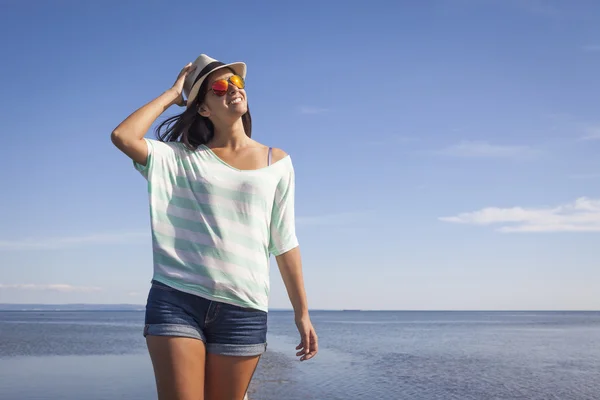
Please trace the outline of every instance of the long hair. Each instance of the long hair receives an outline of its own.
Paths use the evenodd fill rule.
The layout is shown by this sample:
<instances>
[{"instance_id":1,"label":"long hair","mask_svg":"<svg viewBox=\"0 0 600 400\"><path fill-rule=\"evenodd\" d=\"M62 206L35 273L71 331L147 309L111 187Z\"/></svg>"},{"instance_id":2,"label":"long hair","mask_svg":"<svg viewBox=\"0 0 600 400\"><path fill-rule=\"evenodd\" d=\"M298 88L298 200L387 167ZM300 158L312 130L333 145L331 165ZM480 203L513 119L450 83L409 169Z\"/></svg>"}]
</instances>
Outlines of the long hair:
<instances>
[{"instance_id":1,"label":"long hair","mask_svg":"<svg viewBox=\"0 0 600 400\"><path fill-rule=\"evenodd\" d=\"M207 92L208 79L204 79L197 96L192 105L180 114L168 118L161 123L156 129L156 135L159 140L165 142L183 142L189 149L194 150L199 146L203 144L207 144L214 136L214 124L206 117L201 116L197 111L199 106L203 102ZM245 133L249 137L251 137L252 122L249 107L247 112L241 116Z\"/></svg>"}]
</instances>

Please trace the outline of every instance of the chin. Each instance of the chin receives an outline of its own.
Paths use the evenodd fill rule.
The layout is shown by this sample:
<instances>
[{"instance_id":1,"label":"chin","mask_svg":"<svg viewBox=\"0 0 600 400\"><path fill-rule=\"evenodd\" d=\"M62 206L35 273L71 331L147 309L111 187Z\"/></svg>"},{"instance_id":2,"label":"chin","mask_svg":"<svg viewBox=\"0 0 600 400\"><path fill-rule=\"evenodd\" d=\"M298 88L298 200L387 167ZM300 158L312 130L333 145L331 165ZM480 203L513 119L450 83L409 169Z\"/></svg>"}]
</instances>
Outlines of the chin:
<instances>
[{"instance_id":1,"label":"chin","mask_svg":"<svg viewBox=\"0 0 600 400\"><path fill-rule=\"evenodd\" d=\"M224 120L228 120L231 122L233 122L241 118L247 111L246 107L242 108L236 109L231 110L233 109L228 110L228 112L224 113L221 118Z\"/></svg>"},{"instance_id":2,"label":"chin","mask_svg":"<svg viewBox=\"0 0 600 400\"><path fill-rule=\"evenodd\" d=\"M233 113L240 116L240 117L245 114L248 110L248 108L246 104L243 104L229 109L231 113Z\"/></svg>"}]
</instances>

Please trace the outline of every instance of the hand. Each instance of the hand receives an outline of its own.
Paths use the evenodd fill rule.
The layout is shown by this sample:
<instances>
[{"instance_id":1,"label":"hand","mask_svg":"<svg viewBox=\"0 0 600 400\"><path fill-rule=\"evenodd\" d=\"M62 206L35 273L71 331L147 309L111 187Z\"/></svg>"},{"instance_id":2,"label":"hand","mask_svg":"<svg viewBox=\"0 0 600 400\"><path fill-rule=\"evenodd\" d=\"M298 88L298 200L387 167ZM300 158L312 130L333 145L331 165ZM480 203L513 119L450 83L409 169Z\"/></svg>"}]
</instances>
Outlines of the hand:
<instances>
[{"instance_id":1,"label":"hand","mask_svg":"<svg viewBox=\"0 0 600 400\"><path fill-rule=\"evenodd\" d=\"M318 340L317 335L313 326L308 316L296 320L296 325L298 330L300 334L301 340L300 344L296 348L296 350L300 350L296 354L296 356L301 356L300 361L308 360L312 358L317 354L318 350Z\"/></svg>"},{"instance_id":2,"label":"hand","mask_svg":"<svg viewBox=\"0 0 600 400\"><path fill-rule=\"evenodd\" d=\"M197 66L192 66L192 63L188 63L180 72L178 76L171 89L178 96L174 104L181 106L185 106L186 102L183 98L183 88L184 82L188 74L195 70Z\"/></svg>"}]
</instances>

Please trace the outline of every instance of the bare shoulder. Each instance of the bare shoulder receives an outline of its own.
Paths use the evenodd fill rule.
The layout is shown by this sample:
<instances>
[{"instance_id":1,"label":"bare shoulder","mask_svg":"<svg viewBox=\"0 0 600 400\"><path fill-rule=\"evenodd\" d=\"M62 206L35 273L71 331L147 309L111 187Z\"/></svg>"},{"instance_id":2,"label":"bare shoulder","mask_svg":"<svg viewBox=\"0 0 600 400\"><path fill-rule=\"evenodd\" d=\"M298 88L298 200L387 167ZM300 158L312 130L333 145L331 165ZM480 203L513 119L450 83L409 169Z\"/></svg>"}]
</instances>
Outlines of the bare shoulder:
<instances>
[{"instance_id":1,"label":"bare shoulder","mask_svg":"<svg viewBox=\"0 0 600 400\"><path fill-rule=\"evenodd\" d=\"M283 150L282 149L273 147L272 150L272 161L273 163L278 161L286 157L288 154Z\"/></svg>"},{"instance_id":2,"label":"bare shoulder","mask_svg":"<svg viewBox=\"0 0 600 400\"><path fill-rule=\"evenodd\" d=\"M283 159L289 154L280 148L272 147L272 160L271 158L272 163L274 163ZM255 148L259 148L262 151L268 152L269 146L266 145L252 139L253 143L254 141Z\"/></svg>"}]
</instances>

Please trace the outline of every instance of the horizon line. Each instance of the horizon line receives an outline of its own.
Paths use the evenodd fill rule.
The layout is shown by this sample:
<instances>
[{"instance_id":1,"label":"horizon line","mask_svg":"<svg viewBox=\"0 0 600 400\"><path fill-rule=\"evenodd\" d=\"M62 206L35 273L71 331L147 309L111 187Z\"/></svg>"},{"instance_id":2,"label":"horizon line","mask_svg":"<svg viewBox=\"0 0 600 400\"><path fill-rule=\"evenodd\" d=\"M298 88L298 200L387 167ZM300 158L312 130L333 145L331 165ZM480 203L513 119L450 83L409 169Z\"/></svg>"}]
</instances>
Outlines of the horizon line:
<instances>
[{"instance_id":1,"label":"horizon line","mask_svg":"<svg viewBox=\"0 0 600 400\"><path fill-rule=\"evenodd\" d=\"M317 311L334 312L600 312L600 309L525 309L527 308L519 309L491 309L426 309L380 309L334 308L315 308L308 311L313 312ZM37 306L44 307L72 307L70 311L76 311L73 307L97 307L96 311L102 311L101 307L112 308L108 311L120 311L119 306L124 311L131 311L127 308L145 308L146 304L124 303L0 303L0 311L10 311L14 311L15 307L31 308ZM286 308L272 307L268 311L280 311L293 312L293 308ZM6 309L2 307L12 308L12 310ZM54 310L44 310L48 312Z\"/></svg>"}]
</instances>

